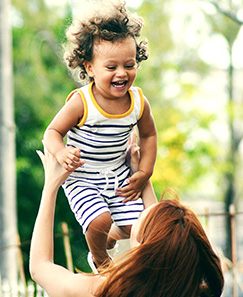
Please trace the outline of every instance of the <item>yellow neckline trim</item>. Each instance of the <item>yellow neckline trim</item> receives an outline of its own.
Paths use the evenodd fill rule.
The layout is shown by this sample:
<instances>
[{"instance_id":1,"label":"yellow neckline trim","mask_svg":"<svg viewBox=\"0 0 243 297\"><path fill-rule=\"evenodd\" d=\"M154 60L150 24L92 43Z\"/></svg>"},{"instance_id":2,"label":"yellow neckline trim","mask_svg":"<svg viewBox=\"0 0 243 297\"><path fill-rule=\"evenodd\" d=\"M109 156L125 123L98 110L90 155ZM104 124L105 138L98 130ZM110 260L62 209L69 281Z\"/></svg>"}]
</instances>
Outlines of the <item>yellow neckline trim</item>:
<instances>
[{"instance_id":1,"label":"yellow neckline trim","mask_svg":"<svg viewBox=\"0 0 243 297\"><path fill-rule=\"evenodd\" d=\"M88 90L92 101L95 106L101 114L108 118L122 118L127 116L133 111L134 107L134 99L132 91L129 89L128 91L130 96L131 102L131 103L130 107L128 111L122 114L117 114L113 115L106 112L99 106L94 97L92 90L92 86L94 82L93 82L91 83L90 84Z\"/></svg>"}]
</instances>

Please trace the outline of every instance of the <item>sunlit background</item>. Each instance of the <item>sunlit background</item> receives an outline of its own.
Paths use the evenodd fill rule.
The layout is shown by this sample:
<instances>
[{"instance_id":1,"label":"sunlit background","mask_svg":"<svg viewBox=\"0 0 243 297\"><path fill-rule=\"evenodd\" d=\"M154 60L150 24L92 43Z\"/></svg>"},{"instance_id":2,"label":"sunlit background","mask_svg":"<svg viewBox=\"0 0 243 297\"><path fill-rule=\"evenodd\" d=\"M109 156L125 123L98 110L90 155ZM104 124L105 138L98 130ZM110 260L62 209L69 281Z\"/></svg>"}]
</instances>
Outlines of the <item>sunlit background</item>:
<instances>
[{"instance_id":1,"label":"sunlit background","mask_svg":"<svg viewBox=\"0 0 243 297\"><path fill-rule=\"evenodd\" d=\"M158 155L152 180L158 199L166 188L173 188L179 195L182 201L191 206L199 216L213 243L222 254L231 260L229 220L224 215L210 217L208 222L202 215L206 211L213 213L228 213L230 204L234 205L238 212L243 212L243 164L242 160L243 150L243 0L237 0L142 0L126 0L127 7L144 18L145 24L141 38L147 38L151 55L147 61L142 62L135 84L142 88L151 105L158 132ZM42 168L34 150L42 148L41 140L46 127L63 104L68 93L78 86L63 64L61 46L65 39L65 31L72 18L80 9L84 9L88 0L13 0L11 10L13 45L14 94L15 105L17 185L18 228L22 242L26 242L22 249L26 274L28 279L28 266L29 242L39 202L43 178ZM82 269L82 262L85 256L80 251L80 246L86 250L79 227L73 218L65 197L60 192L60 199L57 206L56 233L61 232L60 225L62 221L66 221L74 233L71 239L73 256L76 266ZM238 279L238 296L243 296L242 264L243 258L243 234L242 229L243 213L236 215L237 247L236 251ZM56 260L63 264L63 252L61 247ZM232 271L228 267L227 282L232 283ZM227 283L224 297L233 296ZM57 238L57 247L62 246Z\"/></svg>"}]
</instances>

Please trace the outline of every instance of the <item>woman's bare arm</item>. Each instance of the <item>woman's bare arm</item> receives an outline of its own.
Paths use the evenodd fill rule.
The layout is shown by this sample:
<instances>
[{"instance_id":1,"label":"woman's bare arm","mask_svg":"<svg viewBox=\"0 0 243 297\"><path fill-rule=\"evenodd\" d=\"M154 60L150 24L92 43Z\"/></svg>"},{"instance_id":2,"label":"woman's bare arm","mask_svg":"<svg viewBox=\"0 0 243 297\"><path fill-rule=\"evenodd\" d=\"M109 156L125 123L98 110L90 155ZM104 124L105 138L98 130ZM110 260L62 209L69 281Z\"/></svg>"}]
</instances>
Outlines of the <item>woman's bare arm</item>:
<instances>
[{"instance_id":1,"label":"woman's bare arm","mask_svg":"<svg viewBox=\"0 0 243 297\"><path fill-rule=\"evenodd\" d=\"M30 270L31 276L51 297L69 297L67 296L91 297L102 280L101 278L82 274L75 274L61 266L55 264L53 258L53 237L54 217L57 194L59 187L63 183L70 173L63 168L57 161L55 157L45 150L45 155L39 151L38 152L44 167L45 173L45 181L40 205L33 232L30 253Z\"/></svg>"}]
</instances>

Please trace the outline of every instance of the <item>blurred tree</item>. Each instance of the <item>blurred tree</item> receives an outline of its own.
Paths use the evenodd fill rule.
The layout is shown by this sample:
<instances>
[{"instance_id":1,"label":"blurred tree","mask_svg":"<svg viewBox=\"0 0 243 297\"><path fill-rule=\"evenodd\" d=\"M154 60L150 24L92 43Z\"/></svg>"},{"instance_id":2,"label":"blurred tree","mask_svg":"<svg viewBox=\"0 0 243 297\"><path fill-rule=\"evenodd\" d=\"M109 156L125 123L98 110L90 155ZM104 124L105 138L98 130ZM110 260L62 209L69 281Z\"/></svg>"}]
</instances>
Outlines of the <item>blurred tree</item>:
<instances>
[{"instance_id":1,"label":"blurred tree","mask_svg":"<svg viewBox=\"0 0 243 297\"><path fill-rule=\"evenodd\" d=\"M0 130L0 283L2 279L8 280L10 284L15 285L17 282L17 255L15 247L16 245L17 226L16 217L16 183L15 160L15 130L14 117L13 94L12 53L12 41L10 17L10 0L1 0L0 3L0 123L1 121Z\"/></svg>"},{"instance_id":2,"label":"blurred tree","mask_svg":"<svg viewBox=\"0 0 243 297\"><path fill-rule=\"evenodd\" d=\"M237 16L237 12L241 10L243 4L238 1L230 0L225 3L224 7L221 6L220 2L212 1L207 1L216 8L216 12L212 16L208 16L207 18L211 24L212 28L212 34L219 34L226 40L229 60L227 71L227 98L228 102L226 111L227 115L228 127L230 137L229 138L229 144L225 156L225 160L226 164L224 172L225 188L224 197L225 207L225 211L229 212L231 204L237 204L236 196L237 192L236 178L239 164L241 167L239 160L239 152L240 144L243 138L242 121L242 114L238 111L242 109L242 98L237 97L236 82L236 70L233 63L234 56L233 49L239 34L240 29L243 22ZM230 216L227 220L226 231L227 238L226 247L226 256L232 260L231 241L231 235Z\"/></svg>"},{"instance_id":3,"label":"blurred tree","mask_svg":"<svg viewBox=\"0 0 243 297\"><path fill-rule=\"evenodd\" d=\"M154 0L150 1L144 0L138 10L138 14L144 16L145 24L143 35L148 38L150 53L149 61L143 62L137 78L136 83L142 87L152 106L158 132L158 153L155 170L152 179L158 198L166 188L171 187L182 193L182 198L191 191L197 189L198 185L203 177L217 170L214 164L218 149L216 145L208 141L211 136L209 126L215 119L215 115L205 112L191 103L196 96L201 92L200 83L206 76L210 68L199 58L197 50L189 47L183 35L180 40L175 40L171 24L176 17L174 14L174 7L182 5L184 7L185 1L181 4L176 1L164 1ZM188 10L186 17L188 27L193 26L195 21L191 19L191 12ZM196 136L202 134L202 135L209 134L205 139Z\"/></svg>"},{"instance_id":4,"label":"blurred tree","mask_svg":"<svg viewBox=\"0 0 243 297\"><path fill-rule=\"evenodd\" d=\"M62 17L57 14L58 9L47 7L44 1L32 1L27 0L23 1L17 1L13 0L13 6L14 21L13 28L14 70L15 99L16 139L17 165L17 182L18 226L21 240L28 243L22 249L26 266L26 271L28 274L29 243L40 200L42 186L43 184L43 171L41 163L36 153L36 149L42 149L42 142L43 134L47 126L57 112L65 102L65 98L72 89L76 88L76 84L68 74L62 59L62 51L61 46L65 33L65 28L69 22L70 14L70 10L66 6L66 14ZM70 231L76 230L80 230L78 234L75 233L72 237L73 252L75 257L74 264L80 269L87 270L87 267L82 260L87 249L86 243L81 233L81 228L76 222L65 197L62 191L60 191L60 197L57 202L56 221L56 233L61 233L61 222L66 221L69 225ZM65 260L62 241L57 239L55 247L58 251L55 255L58 263L65 265Z\"/></svg>"}]
</instances>

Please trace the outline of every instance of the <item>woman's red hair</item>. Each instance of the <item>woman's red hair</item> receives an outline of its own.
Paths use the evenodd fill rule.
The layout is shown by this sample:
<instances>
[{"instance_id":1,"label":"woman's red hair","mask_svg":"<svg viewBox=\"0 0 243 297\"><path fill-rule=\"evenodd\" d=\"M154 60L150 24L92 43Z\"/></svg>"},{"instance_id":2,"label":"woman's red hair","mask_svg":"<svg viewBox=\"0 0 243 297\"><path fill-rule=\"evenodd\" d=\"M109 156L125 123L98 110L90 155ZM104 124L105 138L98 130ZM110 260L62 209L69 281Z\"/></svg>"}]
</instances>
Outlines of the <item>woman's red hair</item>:
<instances>
[{"instance_id":1,"label":"woman's red hair","mask_svg":"<svg viewBox=\"0 0 243 297\"><path fill-rule=\"evenodd\" d=\"M141 223L137 239L140 245L131 251L128 258L118 265L116 265L104 273L106 276L106 280L98 290L94 296L101 297L187 297L210 296L219 297L222 292L224 281L219 258L215 253L204 231L202 226L194 212L175 200L163 200L153 206Z\"/></svg>"}]
</instances>

